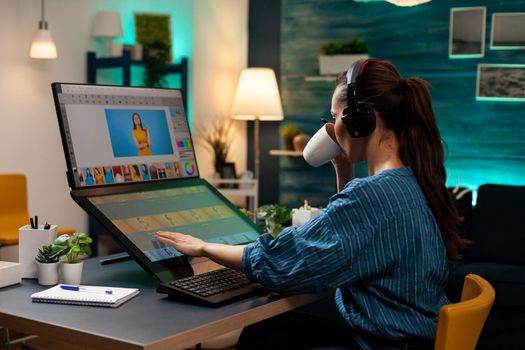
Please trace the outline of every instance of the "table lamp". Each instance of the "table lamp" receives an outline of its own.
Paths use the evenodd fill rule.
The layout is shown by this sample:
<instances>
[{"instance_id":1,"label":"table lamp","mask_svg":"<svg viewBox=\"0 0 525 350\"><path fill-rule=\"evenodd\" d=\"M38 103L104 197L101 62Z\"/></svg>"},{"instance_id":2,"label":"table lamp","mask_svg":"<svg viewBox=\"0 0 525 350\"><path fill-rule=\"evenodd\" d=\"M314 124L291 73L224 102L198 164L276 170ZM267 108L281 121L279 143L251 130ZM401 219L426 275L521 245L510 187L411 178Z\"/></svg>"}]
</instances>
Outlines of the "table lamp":
<instances>
[{"instance_id":1,"label":"table lamp","mask_svg":"<svg viewBox=\"0 0 525 350\"><path fill-rule=\"evenodd\" d=\"M113 38L117 37L121 37L123 34L120 14L118 12L108 11L100 11L97 12L92 30L92 36L96 37L100 37L104 40L107 52L109 55L111 52L111 43Z\"/></svg>"},{"instance_id":2,"label":"table lamp","mask_svg":"<svg viewBox=\"0 0 525 350\"><path fill-rule=\"evenodd\" d=\"M259 125L260 121L278 121L283 120L283 111L278 88L277 82L274 71L270 68L246 68L241 73L237 87L233 107L232 118L239 120L251 120L255 122L254 127L254 152L255 178L259 179L260 150L259 139Z\"/></svg>"}]
</instances>

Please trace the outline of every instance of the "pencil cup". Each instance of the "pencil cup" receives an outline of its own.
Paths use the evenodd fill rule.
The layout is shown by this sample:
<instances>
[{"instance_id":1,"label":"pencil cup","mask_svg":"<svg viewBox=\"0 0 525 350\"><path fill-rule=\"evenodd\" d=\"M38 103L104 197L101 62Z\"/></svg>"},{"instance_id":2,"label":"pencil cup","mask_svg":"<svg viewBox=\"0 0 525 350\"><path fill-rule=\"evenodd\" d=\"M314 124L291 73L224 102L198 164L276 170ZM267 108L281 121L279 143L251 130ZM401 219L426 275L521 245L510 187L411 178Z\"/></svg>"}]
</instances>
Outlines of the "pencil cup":
<instances>
[{"instance_id":1,"label":"pencil cup","mask_svg":"<svg viewBox=\"0 0 525 350\"><path fill-rule=\"evenodd\" d=\"M30 225L25 225L19 229L19 261L21 265L21 278L37 278L37 267L35 259L38 253L38 249L45 245L51 245L57 236L57 225L51 225L50 229L44 229L44 225L39 225L37 229L32 229Z\"/></svg>"}]
</instances>

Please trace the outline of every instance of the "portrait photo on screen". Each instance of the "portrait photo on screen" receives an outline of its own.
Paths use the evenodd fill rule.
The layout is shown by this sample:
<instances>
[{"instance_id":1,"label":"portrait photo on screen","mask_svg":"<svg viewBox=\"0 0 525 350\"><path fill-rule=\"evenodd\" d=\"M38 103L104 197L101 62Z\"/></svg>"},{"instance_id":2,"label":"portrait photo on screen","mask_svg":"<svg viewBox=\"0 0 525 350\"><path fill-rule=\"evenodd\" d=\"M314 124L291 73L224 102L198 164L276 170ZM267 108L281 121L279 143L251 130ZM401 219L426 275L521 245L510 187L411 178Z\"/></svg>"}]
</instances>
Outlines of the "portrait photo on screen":
<instances>
[{"instance_id":1,"label":"portrait photo on screen","mask_svg":"<svg viewBox=\"0 0 525 350\"><path fill-rule=\"evenodd\" d=\"M129 157L138 156L167 155L174 154L165 111L161 110L118 109L105 109L105 113L114 157Z\"/></svg>"}]
</instances>

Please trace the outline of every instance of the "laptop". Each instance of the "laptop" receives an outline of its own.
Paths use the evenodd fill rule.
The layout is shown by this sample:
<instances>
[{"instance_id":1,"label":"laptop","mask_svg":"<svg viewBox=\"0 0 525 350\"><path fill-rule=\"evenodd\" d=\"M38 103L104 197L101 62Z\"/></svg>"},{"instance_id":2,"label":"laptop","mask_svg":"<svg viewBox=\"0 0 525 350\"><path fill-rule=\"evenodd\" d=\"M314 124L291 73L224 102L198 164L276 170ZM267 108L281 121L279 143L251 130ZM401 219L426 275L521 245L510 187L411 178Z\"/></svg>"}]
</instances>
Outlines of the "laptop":
<instances>
[{"instance_id":1,"label":"laptop","mask_svg":"<svg viewBox=\"0 0 525 350\"><path fill-rule=\"evenodd\" d=\"M259 236L257 227L227 199L205 180L200 178L191 134L182 96L181 90L63 83L53 83L52 88L67 167L67 178L74 201L101 224L126 250L131 257L160 283L157 291L178 299L183 299L211 304L219 304L260 289L258 284L250 283L241 272L225 269L195 276L189 258L173 248L152 238L157 231L174 231L193 235L207 241L234 245L252 242Z\"/></svg>"}]
</instances>

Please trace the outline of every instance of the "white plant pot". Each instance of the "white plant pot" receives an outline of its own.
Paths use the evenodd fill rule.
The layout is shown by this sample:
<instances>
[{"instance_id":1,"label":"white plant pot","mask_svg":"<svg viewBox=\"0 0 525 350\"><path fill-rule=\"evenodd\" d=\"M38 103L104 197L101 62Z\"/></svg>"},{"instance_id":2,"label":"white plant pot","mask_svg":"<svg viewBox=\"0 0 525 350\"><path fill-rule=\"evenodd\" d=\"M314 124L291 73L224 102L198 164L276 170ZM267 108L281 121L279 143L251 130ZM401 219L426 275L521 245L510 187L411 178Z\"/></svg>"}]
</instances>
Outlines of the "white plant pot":
<instances>
[{"instance_id":1,"label":"white plant pot","mask_svg":"<svg viewBox=\"0 0 525 350\"><path fill-rule=\"evenodd\" d=\"M60 264L61 276L62 283L72 285L80 285L81 281L83 265L83 261L76 263L71 263L63 262Z\"/></svg>"},{"instance_id":2,"label":"white plant pot","mask_svg":"<svg viewBox=\"0 0 525 350\"><path fill-rule=\"evenodd\" d=\"M321 75L336 75L342 72L347 71L350 66L355 62L361 59L369 58L369 54L351 54L347 55L319 55L319 69Z\"/></svg>"},{"instance_id":3,"label":"white plant pot","mask_svg":"<svg viewBox=\"0 0 525 350\"><path fill-rule=\"evenodd\" d=\"M41 285L47 286L50 285L56 285L58 282L58 268L59 262L51 263L41 263L36 260L38 283Z\"/></svg>"}]
</instances>

